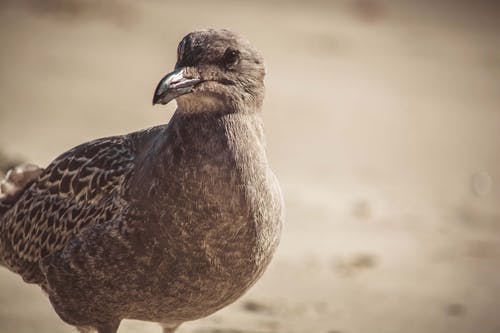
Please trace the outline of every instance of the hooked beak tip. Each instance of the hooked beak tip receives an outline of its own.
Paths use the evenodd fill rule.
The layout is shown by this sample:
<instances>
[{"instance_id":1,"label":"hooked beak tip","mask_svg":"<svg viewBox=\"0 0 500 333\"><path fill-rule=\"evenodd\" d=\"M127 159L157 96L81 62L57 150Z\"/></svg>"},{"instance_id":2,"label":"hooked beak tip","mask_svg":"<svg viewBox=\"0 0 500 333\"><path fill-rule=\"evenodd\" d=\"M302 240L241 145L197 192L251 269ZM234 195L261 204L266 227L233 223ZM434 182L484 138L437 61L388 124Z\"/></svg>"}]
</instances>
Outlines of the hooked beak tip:
<instances>
[{"instance_id":1,"label":"hooked beak tip","mask_svg":"<svg viewBox=\"0 0 500 333\"><path fill-rule=\"evenodd\" d=\"M177 68L172 72L166 75L158 84L155 90L152 102L153 105L160 104L166 104L177 97L191 92L195 85L202 81L198 78L187 78L185 75L185 68Z\"/></svg>"}]
</instances>

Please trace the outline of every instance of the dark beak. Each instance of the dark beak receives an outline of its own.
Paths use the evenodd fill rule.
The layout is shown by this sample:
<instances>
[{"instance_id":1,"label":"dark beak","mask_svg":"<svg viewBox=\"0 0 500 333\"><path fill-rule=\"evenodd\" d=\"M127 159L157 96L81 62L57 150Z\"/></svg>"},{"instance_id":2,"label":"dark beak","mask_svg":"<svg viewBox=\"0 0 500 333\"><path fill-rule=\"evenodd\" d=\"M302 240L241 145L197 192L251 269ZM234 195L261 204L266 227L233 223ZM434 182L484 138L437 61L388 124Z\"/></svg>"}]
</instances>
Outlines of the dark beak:
<instances>
[{"instance_id":1,"label":"dark beak","mask_svg":"<svg viewBox=\"0 0 500 333\"><path fill-rule=\"evenodd\" d=\"M172 72L166 75L158 84L155 90L153 98L153 105L158 104L166 104L177 97L191 92L194 87L197 83L201 82L201 79L192 77L186 77L186 73L185 68L181 68L176 69Z\"/></svg>"}]
</instances>

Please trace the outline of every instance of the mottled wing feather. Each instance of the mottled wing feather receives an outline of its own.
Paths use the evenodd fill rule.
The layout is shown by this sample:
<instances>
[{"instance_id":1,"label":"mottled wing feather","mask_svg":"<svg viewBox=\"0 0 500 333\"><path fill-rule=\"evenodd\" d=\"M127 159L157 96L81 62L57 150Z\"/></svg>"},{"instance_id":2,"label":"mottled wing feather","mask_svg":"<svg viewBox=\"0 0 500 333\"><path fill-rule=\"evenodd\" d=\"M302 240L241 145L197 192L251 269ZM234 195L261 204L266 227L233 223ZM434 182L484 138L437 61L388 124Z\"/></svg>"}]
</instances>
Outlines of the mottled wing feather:
<instances>
[{"instance_id":1,"label":"mottled wing feather","mask_svg":"<svg viewBox=\"0 0 500 333\"><path fill-rule=\"evenodd\" d=\"M0 220L7 210L15 204L17 200L22 194L33 182L37 180L39 176L43 171L43 169L33 164L22 164L9 170L5 176L5 178L0 180Z\"/></svg>"},{"instance_id":2,"label":"mottled wing feather","mask_svg":"<svg viewBox=\"0 0 500 333\"><path fill-rule=\"evenodd\" d=\"M5 265L22 276L26 282L42 283L44 278L39 266L40 259L62 249L71 238L88 225L103 223L119 215L125 206L123 199L125 181L132 171L135 156L133 144L129 138L120 136L96 140L79 146L60 156L45 169L38 180L29 187L3 217L0 226L0 252Z\"/></svg>"},{"instance_id":3,"label":"mottled wing feather","mask_svg":"<svg viewBox=\"0 0 500 333\"><path fill-rule=\"evenodd\" d=\"M86 320L86 314L93 313L92 319L97 321L104 322L125 307L131 298L138 299L142 292L141 286L145 283L140 278L146 276L144 272L145 262L140 262L141 258L129 238L125 237L128 228L123 225L123 220L116 220L112 219L84 229L77 235L70 240L64 249L46 257L42 260L40 265L46 279L46 285L42 285L48 292L49 298L57 313L67 322L75 325ZM106 306L96 311L96 304L106 304ZM126 276L126 284L120 277ZM151 260L149 254L145 254L147 259Z\"/></svg>"}]
</instances>

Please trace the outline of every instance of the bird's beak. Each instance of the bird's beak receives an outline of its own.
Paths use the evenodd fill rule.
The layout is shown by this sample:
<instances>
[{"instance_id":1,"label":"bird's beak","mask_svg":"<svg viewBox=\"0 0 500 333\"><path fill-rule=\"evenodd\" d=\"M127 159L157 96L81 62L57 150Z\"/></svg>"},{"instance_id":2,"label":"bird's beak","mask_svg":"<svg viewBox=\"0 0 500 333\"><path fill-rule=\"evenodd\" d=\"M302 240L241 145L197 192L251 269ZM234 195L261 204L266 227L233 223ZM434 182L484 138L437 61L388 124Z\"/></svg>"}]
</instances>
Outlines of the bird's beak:
<instances>
[{"instance_id":1,"label":"bird's beak","mask_svg":"<svg viewBox=\"0 0 500 333\"><path fill-rule=\"evenodd\" d=\"M194 87L197 83L201 82L201 79L193 77L188 77L186 74L186 68L182 67L176 69L172 72L166 75L158 84L155 90L153 98L153 105L158 104L166 104L177 97L191 92Z\"/></svg>"}]
</instances>

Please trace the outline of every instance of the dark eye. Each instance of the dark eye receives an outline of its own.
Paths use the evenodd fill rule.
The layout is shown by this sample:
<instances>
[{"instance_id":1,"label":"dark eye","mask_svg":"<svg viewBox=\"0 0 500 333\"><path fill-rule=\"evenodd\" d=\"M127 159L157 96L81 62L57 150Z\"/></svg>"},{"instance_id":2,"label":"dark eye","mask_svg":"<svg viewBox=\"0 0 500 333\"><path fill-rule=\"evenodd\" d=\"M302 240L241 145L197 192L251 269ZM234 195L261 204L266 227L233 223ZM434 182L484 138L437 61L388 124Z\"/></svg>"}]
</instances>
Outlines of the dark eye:
<instances>
[{"instance_id":1,"label":"dark eye","mask_svg":"<svg viewBox=\"0 0 500 333\"><path fill-rule=\"evenodd\" d=\"M226 68L230 68L237 64L239 61L240 56L240 52L239 51L234 49L228 48L228 50L227 48L223 57L223 63Z\"/></svg>"}]
</instances>

